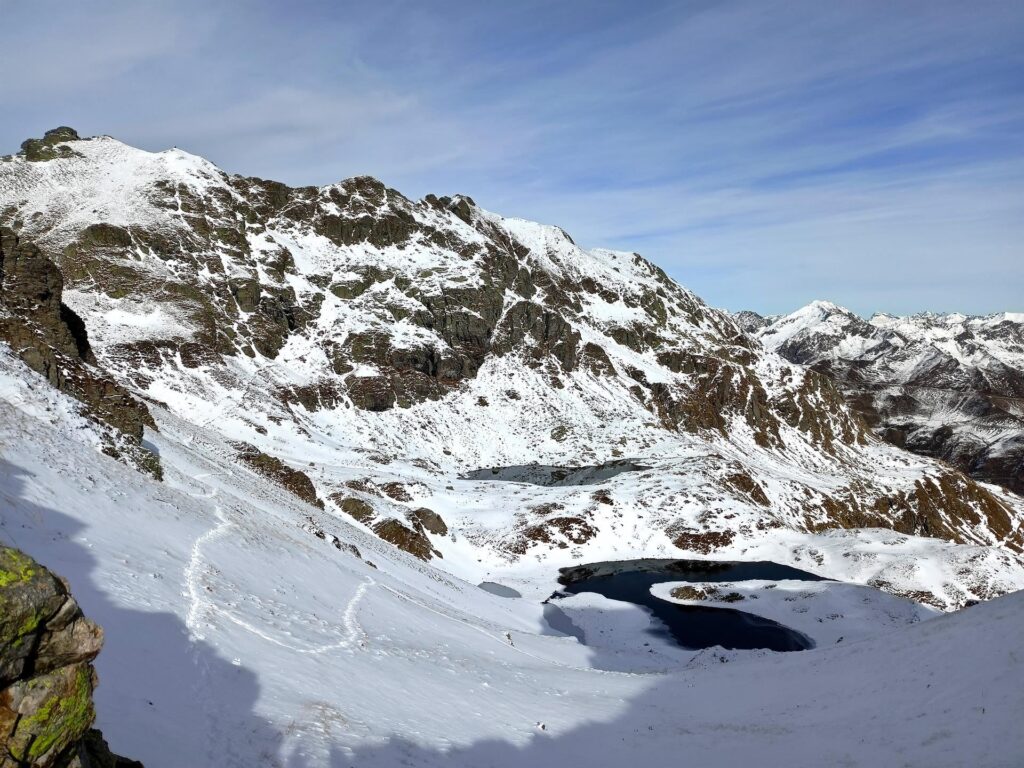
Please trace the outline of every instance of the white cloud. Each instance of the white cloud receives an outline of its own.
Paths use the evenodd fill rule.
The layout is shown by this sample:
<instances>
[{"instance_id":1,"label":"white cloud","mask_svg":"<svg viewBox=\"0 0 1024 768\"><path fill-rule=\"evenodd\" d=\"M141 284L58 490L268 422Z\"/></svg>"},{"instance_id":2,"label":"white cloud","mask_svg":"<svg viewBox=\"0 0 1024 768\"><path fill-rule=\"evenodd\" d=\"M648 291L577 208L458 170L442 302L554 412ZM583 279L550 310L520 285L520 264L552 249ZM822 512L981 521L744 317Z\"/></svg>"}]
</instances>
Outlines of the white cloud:
<instances>
[{"instance_id":1,"label":"white cloud","mask_svg":"<svg viewBox=\"0 0 1024 768\"><path fill-rule=\"evenodd\" d=\"M209 157L230 170L308 185L369 172L413 196L460 191L501 212L558 223L584 243L639 249L716 303L779 310L825 296L863 311L928 308L1006 309L1023 294L1024 193L1024 97L1012 75L1024 66L1024 9L1019 4L750 2L697 4L533 3L497 6L389 2L369 4L159 3L22 4L0 0L7 24L0 31L0 71L18 74L0 79L6 112L0 138L10 150L28 134L61 122L156 149L173 143Z\"/></svg>"}]
</instances>

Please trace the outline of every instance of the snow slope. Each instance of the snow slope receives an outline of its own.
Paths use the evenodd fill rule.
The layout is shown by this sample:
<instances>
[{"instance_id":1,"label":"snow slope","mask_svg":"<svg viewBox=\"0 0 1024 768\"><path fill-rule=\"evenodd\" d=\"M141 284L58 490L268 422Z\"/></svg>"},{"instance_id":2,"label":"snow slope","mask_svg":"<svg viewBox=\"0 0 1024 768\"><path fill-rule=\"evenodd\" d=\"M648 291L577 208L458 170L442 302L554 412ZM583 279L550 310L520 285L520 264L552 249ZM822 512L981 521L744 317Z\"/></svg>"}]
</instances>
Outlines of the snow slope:
<instances>
[{"instance_id":1,"label":"snow slope","mask_svg":"<svg viewBox=\"0 0 1024 768\"><path fill-rule=\"evenodd\" d=\"M147 435L163 459L166 481L160 484L97 452L98 439L73 403L0 350L0 534L70 580L85 612L106 627L107 643L99 660L98 723L112 744L153 768L209 766L522 766L664 764L685 758L695 764L1012 766L1024 755L1024 733L1019 729L1021 664L1016 639L1024 629L1024 600L1017 593L953 614L896 627L881 613L864 615L859 638L800 653L676 651L669 671L652 672L640 646L631 672L600 670L599 652L547 628L536 600L499 598L415 559L341 520L317 519L340 544L316 537L308 519L323 515L235 463L229 446L214 433L157 410L160 432ZM628 671L628 647L616 659Z\"/></svg>"}]
</instances>

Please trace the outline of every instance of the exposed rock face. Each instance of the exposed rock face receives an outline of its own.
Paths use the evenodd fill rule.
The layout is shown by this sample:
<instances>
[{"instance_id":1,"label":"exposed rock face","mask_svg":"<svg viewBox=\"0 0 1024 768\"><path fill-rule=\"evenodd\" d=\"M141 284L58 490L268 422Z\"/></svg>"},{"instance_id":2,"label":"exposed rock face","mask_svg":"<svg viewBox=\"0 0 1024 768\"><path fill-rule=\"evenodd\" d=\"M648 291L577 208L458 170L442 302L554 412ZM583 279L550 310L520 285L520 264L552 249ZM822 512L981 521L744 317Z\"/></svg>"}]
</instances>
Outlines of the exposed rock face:
<instances>
[{"instance_id":1,"label":"exposed rock face","mask_svg":"<svg viewBox=\"0 0 1024 768\"><path fill-rule=\"evenodd\" d=\"M371 177L357 177L326 188L292 188L264 180L229 176L198 159L177 152L160 155L138 170L138 196L147 210L134 221L125 221L124 211L97 210L94 220L71 223L56 203L41 217L33 215L31 204L0 194L0 221L25 231L42 231L40 218L51 220L43 240L61 256L61 268L73 289L88 293L95 309L114 306L164 315L168 322L145 333L103 333L102 358L142 389L151 381L149 370L170 365L193 369L239 355L277 361L290 338L312 337L329 364L316 371L318 382L280 388L278 397L311 410L346 403L377 412L440 398L476 376L488 359L511 356L551 377L552 384L582 363L596 375L614 376L619 369L608 350L621 345L628 351L660 350L670 375L666 381L640 381L646 406L673 429L721 429L732 414L740 413L770 441L776 429L761 385L747 367L754 361L736 327L635 254L604 254L606 282L568 271L557 255L567 247L578 251L567 234L554 228L517 229L476 207L470 198L428 198L416 204ZM58 145L83 155L85 166L117 161L110 153L136 152L103 137ZM293 243L302 232L337 248L342 260L296 263ZM588 305L617 305L622 319L603 322L584 341L581 325L592 325ZM339 303L365 317L364 330L331 333ZM358 259L361 245L416 255L412 258ZM708 342L722 349L729 362L700 355ZM78 139L69 129L57 129L46 141ZM643 285L620 278L622 272L643 276ZM532 241L538 237L552 240L546 247ZM397 335L396 322L409 330Z\"/></svg>"},{"instance_id":2,"label":"exposed rock face","mask_svg":"<svg viewBox=\"0 0 1024 768\"><path fill-rule=\"evenodd\" d=\"M92 696L97 679L91 662L101 650L103 631L83 615L65 582L16 549L0 547L0 765L4 768L88 768L129 767L141 764L111 755L99 732L91 729L95 717Z\"/></svg>"},{"instance_id":3,"label":"exposed rock face","mask_svg":"<svg viewBox=\"0 0 1024 768\"><path fill-rule=\"evenodd\" d=\"M448 536L448 527L442 517L434 511L424 507L405 511L392 510L391 516L378 512L373 505L361 499L338 492L328 497L340 510L371 530L382 539L423 560L443 556L431 543L429 535ZM404 500L410 499L401 484L393 483L381 486L382 491L390 490L389 497ZM373 493L377 489L355 481L349 485L365 493ZM403 494L397 495L395 486L402 488Z\"/></svg>"},{"instance_id":4,"label":"exposed rock face","mask_svg":"<svg viewBox=\"0 0 1024 768\"><path fill-rule=\"evenodd\" d=\"M29 162L36 162L50 160L63 157L72 157L75 153L65 142L78 140L79 136L74 129L65 126L47 131L42 139L29 139L22 143L21 147L22 153Z\"/></svg>"},{"instance_id":5,"label":"exposed rock face","mask_svg":"<svg viewBox=\"0 0 1024 768\"><path fill-rule=\"evenodd\" d=\"M381 521L372 526L372 530L382 539L411 554L423 560L428 560L435 556L440 556L439 552L433 548L423 530L422 526L411 527L394 518Z\"/></svg>"},{"instance_id":6,"label":"exposed rock face","mask_svg":"<svg viewBox=\"0 0 1024 768\"><path fill-rule=\"evenodd\" d=\"M1024 551L1024 532L1017 527L1015 512L1011 505L974 481L957 472L951 470L944 473L918 480L912 489L878 497L865 503L862 488L854 486L825 497L815 505L815 512L808 516L808 529L823 530L834 528L886 527L904 533L964 542L974 540L971 530L988 531L1015 553Z\"/></svg>"},{"instance_id":7,"label":"exposed rock face","mask_svg":"<svg viewBox=\"0 0 1024 768\"><path fill-rule=\"evenodd\" d=\"M714 601L731 603L741 601L746 598L738 592L724 592L715 586L704 586L682 585L671 590L670 595L674 598L687 601Z\"/></svg>"},{"instance_id":8,"label":"exposed rock face","mask_svg":"<svg viewBox=\"0 0 1024 768\"><path fill-rule=\"evenodd\" d=\"M359 522L367 525L375 518L375 513L372 506L363 500L352 497L346 497L341 493L331 495L331 500L344 512Z\"/></svg>"},{"instance_id":9,"label":"exposed rock face","mask_svg":"<svg viewBox=\"0 0 1024 768\"><path fill-rule=\"evenodd\" d=\"M27 365L46 377L54 387L71 395L83 403L89 415L112 428L105 450L114 456L123 455L139 468L160 476L159 459L141 446L144 426L154 426L148 410L98 366L83 320L62 301L63 278L55 264L34 244L23 241L9 228L0 226L0 340L7 342Z\"/></svg>"},{"instance_id":10,"label":"exposed rock face","mask_svg":"<svg viewBox=\"0 0 1024 768\"><path fill-rule=\"evenodd\" d=\"M410 518L417 525L426 531L432 534L442 536L448 535L448 526L440 515L433 511L427 508L419 508L410 512Z\"/></svg>"},{"instance_id":11,"label":"exposed rock face","mask_svg":"<svg viewBox=\"0 0 1024 768\"><path fill-rule=\"evenodd\" d=\"M667 533L673 537L673 542L678 548L703 554L709 554L732 543L736 535L731 531L702 531L670 529Z\"/></svg>"},{"instance_id":12,"label":"exposed rock face","mask_svg":"<svg viewBox=\"0 0 1024 768\"><path fill-rule=\"evenodd\" d=\"M106 137L79 139L63 131L49 138L55 155L33 160L26 152L0 160L0 223L54 255L67 282L63 300L89 325L88 350L122 387L232 441L246 439L242 460L310 502L329 498L333 510L421 557L436 557L451 536L512 559L619 544L713 552L742 548L776 528L816 531L850 525L885 526L990 547L1018 547L1024 503L960 481L943 482L947 469L922 460L909 467L906 454L876 440L829 376L783 360L743 332L761 322L716 311L637 254L581 248L561 229L489 213L464 196L410 199L374 179L362 176L323 187L298 187L226 174L203 159L176 150L146 153ZM640 458L652 470L594 476L591 489L553 482L550 494L537 496L529 478L537 468L606 468L626 455ZM477 484L514 478L480 473L481 466L527 469L500 497L501 510L483 509L478 519L454 510L477 508ZM306 450L333 457L329 466L289 467ZM426 502L445 515L440 523L417 509Z\"/></svg>"},{"instance_id":13,"label":"exposed rock face","mask_svg":"<svg viewBox=\"0 0 1024 768\"><path fill-rule=\"evenodd\" d=\"M556 505L545 505L544 508L534 508L531 512L535 515L540 515L544 518L538 522L532 522L522 527L513 541L509 545L510 550L518 554L522 554L539 545L546 545L564 549L585 544L597 535L598 530L585 515L572 515L558 514L561 508Z\"/></svg>"},{"instance_id":14,"label":"exposed rock face","mask_svg":"<svg viewBox=\"0 0 1024 768\"><path fill-rule=\"evenodd\" d=\"M773 316L765 317L755 312L746 310L733 313L733 318L739 327L749 334L756 335L759 331L772 323L779 316Z\"/></svg>"},{"instance_id":15,"label":"exposed rock face","mask_svg":"<svg viewBox=\"0 0 1024 768\"><path fill-rule=\"evenodd\" d=\"M290 467L278 458L270 456L247 444L240 444L238 456L239 460L259 473L277 483L304 501L323 510L324 505L317 495L315 486L305 473Z\"/></svg>"},{"instance_id":16,"label":"exposed rock face","mask_svg":"<svg viewBox=\"0 0 1024 768\"><path fill-rule=\"evenodd\" d=\"M1002 486L1018 493L1024 492L1024 316L1007 313L985 317L958 315L919 315L902 318L879 314L867 321L832 303L818 301L792 314L766 319L746 311L735 317L768 347L792 362L803 364L834 379L848 400L876 432L895 445L928 456L944 459L973 477Z\"/></svg>"}]
</instances>

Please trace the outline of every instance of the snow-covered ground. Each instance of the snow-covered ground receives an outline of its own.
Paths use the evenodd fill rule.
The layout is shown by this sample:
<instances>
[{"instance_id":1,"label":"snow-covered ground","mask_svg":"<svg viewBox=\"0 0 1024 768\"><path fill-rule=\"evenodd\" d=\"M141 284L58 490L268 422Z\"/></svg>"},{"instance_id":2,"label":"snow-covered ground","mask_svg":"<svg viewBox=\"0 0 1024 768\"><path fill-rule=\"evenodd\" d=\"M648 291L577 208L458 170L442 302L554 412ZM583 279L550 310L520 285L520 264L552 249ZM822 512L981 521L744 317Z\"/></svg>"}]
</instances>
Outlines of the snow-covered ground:
<instances>
[{"instance_id":1,"label":"snow-covered ground","mask_svg":"<svg viewBox=\"0 0 1024 768\"><path fill-rule=\"evenodd\" d=\"M149 406L160 431L147 431L145 443L160 455L166 479L157 483L99 453L101 442L76 407L0 348L0 535L69 579L83 609L107 630L98 695L99 724L115 749L154 768L220 766L545 766L691 763L697 765L1017 765L1024 751L1016 639L1024 625L1024 603L1019 593L945 617L874 587L951 607L1024 588L1024 561L1011 550L1024 522L1024 500L996 489L975 491L974 508L942 520L960 543L872 528L834 529L875 510L951 470L865 436L842 400L815 376L752 343L734 323L635 254L579 248L561 229L491 214L461 198L413 202L369 178L316 189L268 188L177 150L152 154L100 137L71 143L71 156L39 164L16 157L0 160L0 209L65 270L67 303L84 318L99 362ZM680 649L650 634L651 616L637 607L582 593L546 606L561 566L642 557L771 560L844 582L733 585L747 608L815 638L816 649L797 653ZM425 354L473 369L433 391L382 411L355 398L361 382L425 374L391 357ZM343 495L371 507L374 521L403 521L425 506L445 520L448 532L428 534L440 557L427 563L397 550L344 510ZM238 442L248 443L308 475L325 508L310 506L240 463ZM482 339L487 353L472 357L460 335L440 332L454 322ZM533 312L542 320L507 349L495 344ZM501 596L475 586L489 580L522 596Z\"/></svg>"},{"instance_id":2,"label":"snow-covered ground","mask_svg":"<svg viewBox=\"0 0 1024 768\"><path fill-rule=\"evenodd\" d=\"M865 588L800 583L813 617L831 611L850 616L846 640L797 653L660 650L662 671L652 672L648 647L618 643L615 672L601 668L608 653L552 632L537 596L552 584L557 573L500 572L500 562L479 565L502 583L531 587L521 599L500 597L406 555L340 519L318 520L360 555L314 536L307 518L322 515L237 465L227 444L215 434L156 409L161 431L146 435L163 460L167 480L159 484L100 454L89 424L76 415L76 406L0 350L0 535L68 578L86 613L104 626L108 640L99 660L98 723L114 747L154 768L210 766L608 766L628 763L716 765L1013 766L1024 756L1022 668L1018 639L1024 628L1024 595L1014 594L948 616L905 623L885 620L887 599ZM645 629L642 613L619 606L619 641ZM798 617L761 595L766 614L797 625ZM853 623L853 603L871 595L882 610L864 609Z\"/></svg>"}]
</instances>

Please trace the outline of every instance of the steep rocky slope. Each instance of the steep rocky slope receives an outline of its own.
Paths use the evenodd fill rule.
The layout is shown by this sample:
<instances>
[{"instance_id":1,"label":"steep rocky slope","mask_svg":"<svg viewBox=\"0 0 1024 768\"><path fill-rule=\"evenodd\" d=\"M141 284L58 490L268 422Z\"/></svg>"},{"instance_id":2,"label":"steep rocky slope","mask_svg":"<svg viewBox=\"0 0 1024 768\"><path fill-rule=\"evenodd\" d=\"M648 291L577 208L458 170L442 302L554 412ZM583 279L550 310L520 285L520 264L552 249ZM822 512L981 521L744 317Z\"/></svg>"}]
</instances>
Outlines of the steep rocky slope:
<instances>
[{"instance_id":1,"label":"steep rocky slope","mask_svg":"<svg viewBox=\"0 0 1024 768\"><path fill-rule=\"evenodd\" d=\"M141 768L141 764L111 754L100 732L91 728L95 717L92 693L98 679L91 663L104 643L101 629L82 614L66 583L20 551L0 545L0 766L7 768Z\"/></svg>"},{"instance_id":2,"label":"steep rocky slope","mask_svg":"<svg viewBox=\"0 0 1024 768\"><path fill-rule=\"evenodd\" d=\"M858 577L948 608L999 593L1020 564L1022 500L877 441L827 377L765 351L726 314L712 309L637 254L581 249L560 229L488 213L463 196L413 200L365 176L317 189L228 175L206 161L178 150L148 154L107 137L83 139L63 128L0 162L0 222L58 262L66 283L64 302L85 321L94 356L124 387L148 401L157 423L176 418L224 437L239 465L274 480L313 504L309 527L326 537L332 515L341 517L423 558L443 557L446 569L476 575L482 562L527 568L566 560L666 553L746 557L767 546L778 559L839 574L854 556L865 563ZM964 545L941 550L949 576L937 584L915 561L919 534ZM892 568L872 527L893 528L907 548Z\"/></svg>"},{"instance_id":3,"label":"steep rocky slope","mask_svg":"<svg viewBox=\"0 0 1024 768\"><path fill-rule=\"evenodd\" d=\"M90 344L86 327L81 318L62 301L63 277L55 264L32 243L22 242L13 230L0 225L0 339L8 344L26 364L46 377L50 384L80 400L89 414L108 429L104 430L105 450L111 455L124 457L141 469L159 477L159 460L141 445L144 426L155 426L145 406L116 382L98 365Z\"/></svg>"},{"instance_id":4,"label":"steep rocky slope","mask_svg":"<svg viewBox=\"0 0 1024 768\"><path fill-rule=\"evenodd\" d=\"M832 377L871 427L892 443L924 455L944 459L977 479L995 483L1018 493L1024 491L1024 314L1004 313L984 317L924 314L907 317L876 315L867 322L833 303L816 302L790 315L766 319L749 312L736 316L771 351Z\"/></svg>"}]
</instances>

